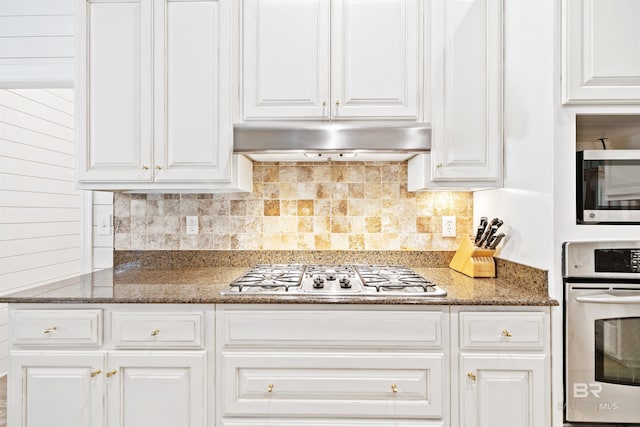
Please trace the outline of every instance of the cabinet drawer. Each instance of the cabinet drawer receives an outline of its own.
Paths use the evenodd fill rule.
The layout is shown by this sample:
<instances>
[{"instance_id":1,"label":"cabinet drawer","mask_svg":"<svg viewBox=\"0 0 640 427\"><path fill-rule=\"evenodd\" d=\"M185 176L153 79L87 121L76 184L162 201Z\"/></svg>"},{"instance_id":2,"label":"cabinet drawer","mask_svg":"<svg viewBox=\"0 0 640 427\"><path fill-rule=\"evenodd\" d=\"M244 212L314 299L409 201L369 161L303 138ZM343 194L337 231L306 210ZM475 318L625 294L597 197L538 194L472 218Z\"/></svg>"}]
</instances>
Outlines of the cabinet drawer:
<instances>
[{"instance_id":1,"label":"cabinet drawer","mask_svg":"<svg viewBox=\"0 0 640 427\"><path fill-rule=\"evenodd\" d=\"M237 310L229 309L218 312L219 335L225 348L281 348L289 346L323 348L331 347L368 348L383 348L387 350L397 348L442 348L443 313L438 311L348 311L326 310Z\"/></svg>"},{"instance_id":2,"label":"cabinet drawer","mask_svg":"<svg viewBox=\"0 0 640 427\"><path fill-rule=\"evenodd\" d=\"M189 313L179 312L161 312L153 313L131 312L113 312L111 316L112 342L115 348L199 348L203 347L204 319L204 313L200 312Z\"/></svg>"},{"instance_id":3,"label":"cabinet drawer","mask_svg":"<svg viewBox=\"0 0 640 427\"><path fill-rule=\"evenodd\" d=\"M221 363L222 389L229 391L223 395L223 416L256 416L271 417L316 416L394 418L439 418L443 416L442 404L443 394L446 389L442 376L445 369L443 354L338 353L302 353L256 352L252 353L223 353Z\"/></svg>"},{"instance_id":4,"label":"cabinet drawer","mask_svg":"<svg viewBox=\"0 0 640 427\"><path fill-rule=\"evenodd\" d=\"M484 348L488 349L503 348L526 349L543 349L545 341L545 313L539 312L506 313L500 312L483 313L475 312L461 312L460 317L460 347L464 349L472 348L477 349Z\"/></svg>"},{"instance_id":5,"label":"cabinet drawer","mask_svg":"<svg viewBox=\"0 0 640 427\"><path fill-rule=\"evenodd\" d=\"M11 339L14 346L100 346L102 342L102 310L16 310L11 313L12 321Z\"/></svg>"}]
</instances>

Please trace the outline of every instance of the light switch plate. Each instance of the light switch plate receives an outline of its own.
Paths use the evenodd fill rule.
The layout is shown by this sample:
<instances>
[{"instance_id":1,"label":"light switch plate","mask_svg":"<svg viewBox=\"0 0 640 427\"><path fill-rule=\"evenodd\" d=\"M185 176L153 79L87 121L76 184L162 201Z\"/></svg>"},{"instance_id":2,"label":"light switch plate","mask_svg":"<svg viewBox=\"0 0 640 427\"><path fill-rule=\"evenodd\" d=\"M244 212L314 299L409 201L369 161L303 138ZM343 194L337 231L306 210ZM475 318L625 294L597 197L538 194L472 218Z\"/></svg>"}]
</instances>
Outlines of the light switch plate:
<instances>
[{"instance_id":1,"label":"light switch plate","mask_svg":"<svg viewBox=\"0 0 640 427\"><path fill-rule=\"evenodd\" d=\"M99 215L97 219L97 234L100 235L111 235L111 215Z\"/></svg>"}]
</instances>

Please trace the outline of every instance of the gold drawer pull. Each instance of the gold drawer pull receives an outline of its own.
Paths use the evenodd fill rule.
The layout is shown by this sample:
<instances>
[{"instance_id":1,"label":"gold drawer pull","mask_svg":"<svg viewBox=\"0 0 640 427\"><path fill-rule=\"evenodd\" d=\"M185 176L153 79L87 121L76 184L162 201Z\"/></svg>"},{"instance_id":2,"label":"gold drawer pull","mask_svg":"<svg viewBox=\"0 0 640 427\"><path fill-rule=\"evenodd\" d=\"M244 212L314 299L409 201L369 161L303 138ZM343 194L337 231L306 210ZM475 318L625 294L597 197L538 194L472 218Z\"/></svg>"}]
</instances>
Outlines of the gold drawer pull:
<instances>
[{"instance_id":1,"label":"gold drawer pull","mask_svg":"<svg viewBox=\"0 0 640 427\"><path fill-rule=\"evenodd\" d=\"M158 336L160 334L160 330L158 329L156 329L151 332L151 336Z\"/></svg>"},{"instance_id":2,"label":"gold drawer pull","mask_svg":"<svg viewBox=\"0 0 640 427\"><path fill-rule=\"evenodd\" d=\"M149 166L145 165L143 165L141 166L142 170L146 170L145 171L149 169Z\"/></svg>"},{"instance_id":3,"label":"gold drawer pull","mask_svg":"<svg viewBox=\"0 0 640 427\"><path fill-rule=\"evenodd\" d=\"M42 333L43 334L50 334L56 331L57 330L57 326L53 326L43 330Z\"/></svg>"},{"instance_id":4,"label":"gold drawer pull","mask_svg":"<svg viewBox=\"0 0 640 427\"><path fill-rule=\"evenodd\" d=\"M476 375L472 372L471 371L467 373L468 378L473 381L476 381L477 378Z\"/></svg>"},{"instance_id":5,"label":"gold drawer pull","mask_svg":"<svg viewBox=\"0 0 640 427\"><path fill-rule=\"evenodd\" d=\"M109 378L115 375L116 375L117 371L117 370L113 369L115 370L112 370L106 373L107 378Z\"/></svg>"},{"instance_id":6,"label":"gold drawer pull","mask_svg":"<svg viewBox=\"0 0 640 427\"><path fill-rule=\"evenodd\" d=\"M267 391L270 393L274 392L273 391L274 385L272 384L268 384Z\"/></svg>"},{"instance_id":7,"label":"gold drawer pull","mask_svg":"<svg viewBox=\"0 0 640 427\"><path fill-rule=\"evenodd\" d=\"M160 170L163 168L161 166L157 165L155 167L156 170Z\"/></svg>"},{"instance_id":8,"label":"gold drawer pull","mask_svg":"<svg viewBox=\"0 0 640 427\"><path fill-rule=\"evenodd\" d=\"M92 378L100 374L101 372L101 370L99 369L96 370L91 372L91 374L90 374Z\"/></svg>"},{"instance_id":9,"label":"gold drawer pull","mask_svg":"<svg viewBox=\"0 0 640 427\"><path fill-rule=\"evenodd\" d=\"M391 384L391 388L393 393L397 393L398 389L397 391L397 385L395 384Z\"/></svg>"},{"instance_id":10,"label":"gold drawer pull","mask_svg":"<svg viewBox=\"0 0 640 427\"><path fill-rule=\"evenodd\" d=\"M502 334L503 337L512 337L512 335L508 330L504 329L503 329L501 334Z\"/></svg>"}]
</instances>

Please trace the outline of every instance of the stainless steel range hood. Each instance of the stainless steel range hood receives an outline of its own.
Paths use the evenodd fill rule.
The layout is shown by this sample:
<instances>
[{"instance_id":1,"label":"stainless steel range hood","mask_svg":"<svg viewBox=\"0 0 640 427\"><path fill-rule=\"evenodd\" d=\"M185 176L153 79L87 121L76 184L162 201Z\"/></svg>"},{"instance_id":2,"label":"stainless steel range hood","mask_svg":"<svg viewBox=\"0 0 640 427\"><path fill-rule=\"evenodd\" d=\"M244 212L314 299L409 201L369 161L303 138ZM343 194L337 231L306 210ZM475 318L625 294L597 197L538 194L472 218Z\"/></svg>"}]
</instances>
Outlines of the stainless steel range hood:
<instances>
[{"instance_id":1,"label":"stainless steel range hood","mask_svg":"<svg viewBox=\"0 0 640 427\"><path fill-rule=\"evenodd\" d=\"M243 154L257 161L401 161L409 159L419 153L429 152L431 145L431 127L429 123L385 122L262 122L238 124L234 125L234 153Z\"/></svg>"}]
</instances>

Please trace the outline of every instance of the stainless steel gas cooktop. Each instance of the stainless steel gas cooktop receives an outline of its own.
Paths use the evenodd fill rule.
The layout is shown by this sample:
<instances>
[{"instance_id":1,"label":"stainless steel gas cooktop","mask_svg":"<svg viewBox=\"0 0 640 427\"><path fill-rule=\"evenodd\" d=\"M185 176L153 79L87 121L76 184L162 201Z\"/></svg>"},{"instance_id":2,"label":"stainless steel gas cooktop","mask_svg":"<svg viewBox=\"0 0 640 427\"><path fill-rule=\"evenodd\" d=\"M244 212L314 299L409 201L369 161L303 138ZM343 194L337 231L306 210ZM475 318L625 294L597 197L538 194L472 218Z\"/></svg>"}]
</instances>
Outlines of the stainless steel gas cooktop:
<instances>
[{"instance_id":1,"label":"stainless steel gas cooktop","mask_svg":"<svg viewBox=\"0 0 640 427\"><path fill-rule=\"evenodd\" d=\"M372 296L439 297L446 296L446 291L432 283L407 267L396 265L345 265L261 264L251 268L248 272L221 291L221 295L237 295L241 294L264 295L283 295L346 296Z\"/></svg>"}]
</instances>

